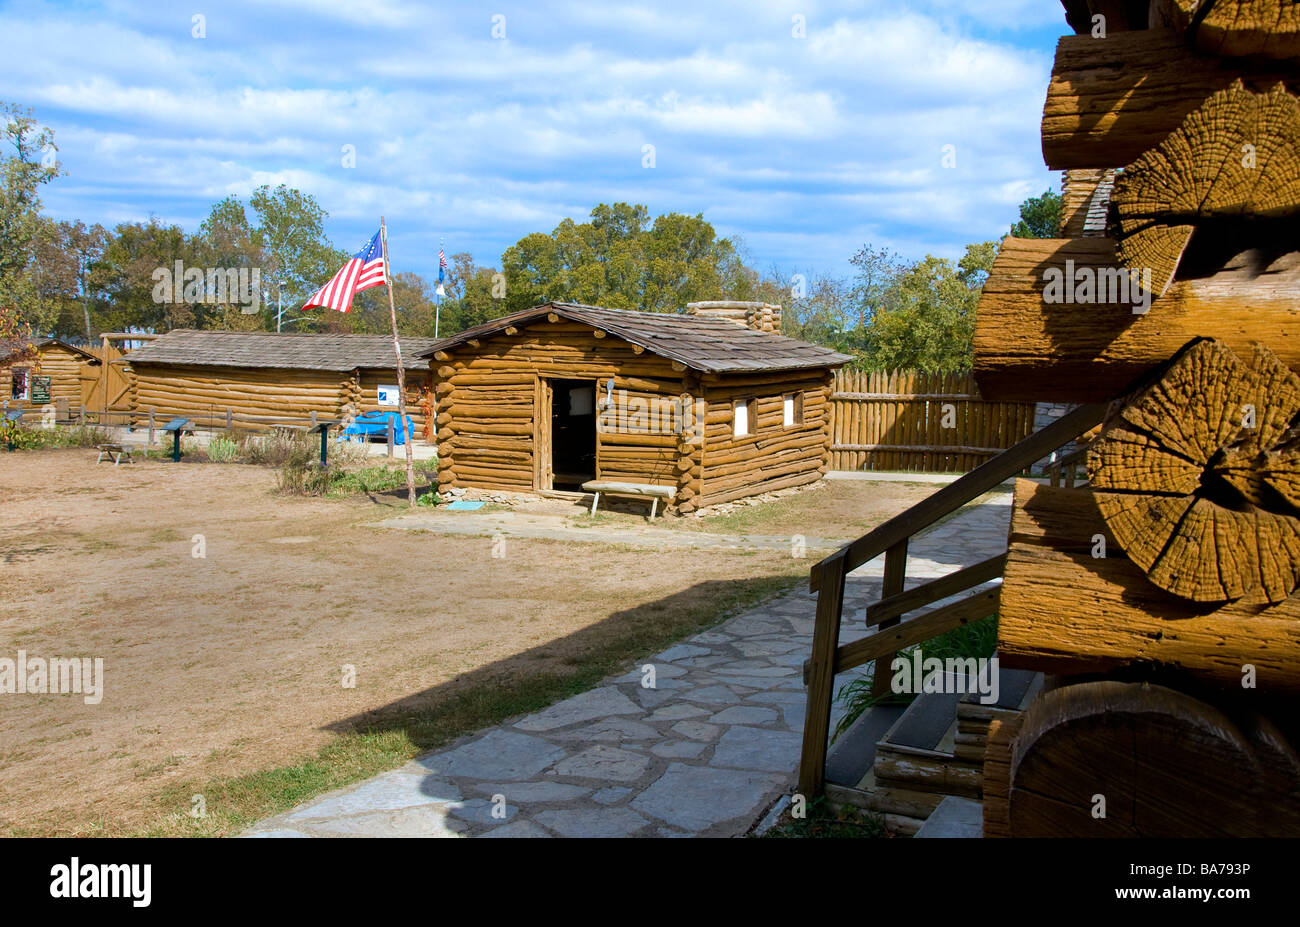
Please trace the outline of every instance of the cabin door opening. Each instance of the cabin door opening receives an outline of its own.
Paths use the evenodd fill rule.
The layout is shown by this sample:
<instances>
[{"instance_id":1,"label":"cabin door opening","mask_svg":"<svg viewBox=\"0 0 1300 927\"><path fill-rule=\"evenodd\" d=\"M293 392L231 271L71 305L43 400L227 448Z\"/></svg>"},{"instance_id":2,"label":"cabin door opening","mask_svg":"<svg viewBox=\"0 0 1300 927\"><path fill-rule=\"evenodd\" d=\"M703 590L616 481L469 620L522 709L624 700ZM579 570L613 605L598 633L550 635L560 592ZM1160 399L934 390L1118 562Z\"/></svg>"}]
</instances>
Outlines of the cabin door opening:
<instances>
[{"instance_id":1,"label":"cabin door opening","mask_svg":"<svg viewBox=\"0 0 1300 927\"><path fill-rule=\"evenodd\" d=\"M596 479L596 380L547 379L550 410L550 446L547 460L550 485L543 488L572 491L580 491L582 483Z\"/></svg>"}]
</instances>

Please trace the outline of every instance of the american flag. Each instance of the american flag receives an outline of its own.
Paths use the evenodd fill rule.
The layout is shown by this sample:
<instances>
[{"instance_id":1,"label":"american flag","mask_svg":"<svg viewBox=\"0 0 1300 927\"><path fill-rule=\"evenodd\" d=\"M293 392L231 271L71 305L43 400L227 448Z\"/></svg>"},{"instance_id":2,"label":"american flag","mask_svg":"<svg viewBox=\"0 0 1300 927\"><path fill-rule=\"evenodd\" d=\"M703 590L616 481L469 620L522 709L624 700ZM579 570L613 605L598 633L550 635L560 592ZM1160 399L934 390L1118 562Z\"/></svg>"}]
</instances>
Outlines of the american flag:
<instances>
[{"instance_id":1,"label":"american flag","mask_svg":"<svg viewBox=\"0 0 1300 927\"><path fill-rule=\"evenodd\" d=\"M440 245L439 256L439 267L436 294L439 296L445 296L444 279L448 266L443 248Z\"/></svg>"},{"instance_id":2,"label":"american flag","mask_svg":"<svg viewBox=\"0 0 1300 927\"><path fill-rule=\"evenodd\" d=\"M386 280L380 232L376 232L368 244L344 265L327 284L313 295L303 306L303 310L318 306L335 309L341 312L349 311L354 295L359 291L384 284Z\"/></svg>"}]
</instances>

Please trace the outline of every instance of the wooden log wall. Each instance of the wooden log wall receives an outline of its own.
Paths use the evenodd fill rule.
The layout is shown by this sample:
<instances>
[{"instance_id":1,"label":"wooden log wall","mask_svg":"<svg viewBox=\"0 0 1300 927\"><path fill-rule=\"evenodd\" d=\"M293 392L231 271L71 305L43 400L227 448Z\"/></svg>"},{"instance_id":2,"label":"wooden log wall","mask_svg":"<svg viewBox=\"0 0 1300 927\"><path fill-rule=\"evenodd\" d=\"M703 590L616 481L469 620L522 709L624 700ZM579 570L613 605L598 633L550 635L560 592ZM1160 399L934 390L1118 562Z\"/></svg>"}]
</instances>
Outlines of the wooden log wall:
<instances>
[{"instance_id":1,"label":"wooden log wall","mask_svg":"<svg viewBox=\"0 0 1300 927\"><path fill-rule=\"evenodd\" d=\"M82 396L81 382L84 370L98 373L99 368L88 363L86 358L56 345L51 345L40 350L39 364L36 359L0 365L0 400L6 400L10 409L41 407L29 401L12 399L12 367L28 368L29 376L50 376L50 405L54 404L58 399L66 399L71 410L78 409Z\"/></svg>"},{"instance_id":2,"label":"wooden log wall","mask_svg":"<svg viewBox=\"0 0 1300 927\"><path fill-rule=\"evenodd\" d=\"M1102 41L1087 35L1063 37L1059 42L1042 121L1042 150L1047 167L1058 169L1123 167L1156 146L1179 127L1185 117L1203 104L1208 97L1240 79L1259 91L1284 81L1295 89L1295 71L1274 62L1229 61L1190 50L1182 36L1171 30L1154 30L1110 35Z\"/></svg>"},{"instance_id":3,"label":"wooden log wall","mask_svg":"<svg viewBox=\"0 0 1300 927\"><path fill-rule=\"evenodd\" d=\"M830 399L831 469L928 472L967 472L1029 435L1034 430L1034 403L983 400L971 375L932 375L915 371L871 372L842 369L836 374ZM944 428L948 405L954 414L951 428Z\"/></svg>"},{"instance_id":4,"label":"wooden log wall","mask_svg":"<svg viewBox=\"0 0 1300 927\"><path fill-rule=\"evenodd\" d=\"M710 505L818 481L830 467L830 429L829 398L832 391L832 374L824 369L801 372L782 372L753 375L704 378L702 389L708 408L705 422L700 505ZM784 396L796 393L802 406L802 421L788 428L784 423ZM749 435L735 437L735 402L749 400Z\"/></svg>"},{"instance_id":5,"label":"wooden log wall","mask_svg":"<svg viewBox=\"0 0 1300 927\"><path fill-rule=\"evenodd\" d=\"M340 419L359 392L354 374L336 372L133 364L134 377L132 408L136 425L147 423L150 409L155 411L155 420L183 415L206 427L224 427L227 408L237 416L252 416L268 419L266 427L278 417L294 420L307 419L314 412L322 419Z\"/></svg>"},{"instance_id":6,"label":"wooden log wall","mask_svg":"<svg viewBox=\"0 0 1300 927\"><path fill-rule=\"evenodd\" d=\"M362 370L357 373L357 388L355 398L350 401L355 403L357 414L379 411L397 412L397 406L380 406L378 402L378 386L397 386L396 368L389 370ZM418 440L425 423L425 417L420 407L420 391L423 386L433 386L431 373L421 360L410 360L410 366L404 369L406 385L406 412L412 421Z\"/></svg>"},{"instance_id":7,"label":"wooden log wall","mask_svg":"<svg viewBox=\"0 0 1300 927\"><path fill-rule=\"evenodd\" d=\"M1216 607L1190 601L1157 587L1125 553L1104 520L1094 493L1043 486L1021 479L1016 486L1007 566L1001 593L998 652L1004 666L1070 674L1096 673L1159 667L1212 686L1240 692L1246 665L1253 666L1260 691L1300 693L1300 601L1295 596L1273 606L1235 602ZM1105 538L1105 556L1097 557L1098 537Z\"/></svg>"},{"instance_id":8,"label":"wooden log wall","mask_svg":"<svg viewBox=\"0 0 1300 927\"><path fill-rule=\"evenodd\" d=\"M1048 303L1044 294L1048 271L1098 274L1119 268L1115 242L1108 238L1066 239L1030 239L1005 238L980 299L975 337L975 377L983 396L1004 400L1106 402L1125 392L1136 380L1167 361L1196 336L1214 337L1239 353L1249 353L1256 342L1270 345L1287 366L1300 370L1300 342L1293 336L1300 318L1300 260L1286 255L1266 268L1231 267L1209 277L1175 281L1164 296L1151 302L1146 313L1135 313L1133 302Z\"/></svg>"}]
</instances>

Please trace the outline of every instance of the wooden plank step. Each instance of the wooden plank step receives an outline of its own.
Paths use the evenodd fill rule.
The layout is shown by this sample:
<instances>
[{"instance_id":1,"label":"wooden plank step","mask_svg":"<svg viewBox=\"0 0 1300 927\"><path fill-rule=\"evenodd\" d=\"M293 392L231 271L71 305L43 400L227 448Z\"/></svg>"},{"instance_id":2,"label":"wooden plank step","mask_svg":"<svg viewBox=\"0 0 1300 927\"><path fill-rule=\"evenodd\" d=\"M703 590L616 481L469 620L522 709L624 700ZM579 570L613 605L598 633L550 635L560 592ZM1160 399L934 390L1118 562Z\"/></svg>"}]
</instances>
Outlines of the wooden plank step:
<instances>
[{"instance_id":1,"label":"wooden plank step","mask_svg":"<svg viewBox=\"0 0 1300 927\"><path fill-rule=\"evenodd\" d=\"M895 746L937 752L941 743L955 723L957 707L964 694L959 692L922 693L907 708L882 741ZM953 684L945 688L956 688Z\"/></svg>"},{"instance_id":2,"label":"wooden plank step","mask_svg":"<svg viewBox=\"0 0 1300 927\"><path fill-rule=\"evenodd\" d=\"M1036 671L999 667L999 697L997 702L987 707L1018 710L1023 709L1032 688L1041 686L1042 674ZM975 692L961 698L962 703L981 705L980 696Z\"/></svg>"},{"instance_id":3,"label":"wooden plank step","mask_svg":"<svg viewBox=\"0 0 1300 927\"><path fill-rule=\"evenodd\" d=\"M826 763L826 782L849 787L855 787L870 770L874 763L877 744L904 713L904 706L878 705L864 712L831 746Z\"/></svg>"}]
</instances>

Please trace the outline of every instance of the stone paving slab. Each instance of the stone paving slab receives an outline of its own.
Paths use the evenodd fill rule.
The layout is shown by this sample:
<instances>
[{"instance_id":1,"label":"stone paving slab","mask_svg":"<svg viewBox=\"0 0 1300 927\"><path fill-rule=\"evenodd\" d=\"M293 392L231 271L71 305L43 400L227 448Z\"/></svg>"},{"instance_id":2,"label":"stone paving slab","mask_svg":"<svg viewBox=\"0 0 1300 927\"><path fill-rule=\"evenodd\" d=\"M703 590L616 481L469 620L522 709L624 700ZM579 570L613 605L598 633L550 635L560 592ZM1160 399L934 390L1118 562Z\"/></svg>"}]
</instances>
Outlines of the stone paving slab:
<instances>
[{"instance_id":1,"label":"stone paving slab","mask_svg":"<svg viewBox=\"0 0 1300 927\"><path fill-rule=\"evenodd\" d=\"M247 837L413 836L590 837L732 836L744 834L794 788L806 699L800 674L810 646L816 597L799 588L633 665L595 689L464 738L393 771L319 798L253 826ZM996 494L912 542L908 571L910 585L945 574L1005 551L1011 497ZM860 610L879 597L882 557L849 575L841 643L866 636ZM646 664L655 668L653 689L644 688Z\"/></svg>"}]
</instances>

